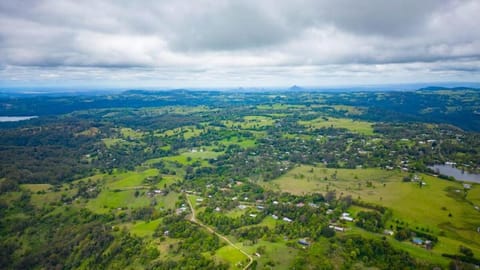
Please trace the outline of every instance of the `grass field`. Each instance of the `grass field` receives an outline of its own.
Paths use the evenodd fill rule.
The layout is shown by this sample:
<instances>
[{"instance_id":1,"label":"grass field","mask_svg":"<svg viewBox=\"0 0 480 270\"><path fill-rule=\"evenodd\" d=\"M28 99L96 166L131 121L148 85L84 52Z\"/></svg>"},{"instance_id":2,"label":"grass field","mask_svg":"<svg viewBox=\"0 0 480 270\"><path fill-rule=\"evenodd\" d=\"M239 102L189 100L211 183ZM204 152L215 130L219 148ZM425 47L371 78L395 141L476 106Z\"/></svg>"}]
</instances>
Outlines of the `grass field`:
<instances>
[{"instance_id":1,"label":"grass field","mask_svg":"<svg viewBox=\"0 0 480 270\"><path fill-rule=\"evenodd\" d=\"M239 122L234 121L226 120L228 121L223 121L223 124L229 128L238 128L247 130L251 130L260 129L267 126L271 126L274 124L274 120L270 117L264 116L245 116L242 121L237 121Z\"/></svg>"},{"instance_id":2,"label":"grass field","mask_svg":"<svg viewBox=\"0 0 480 270\"><path fill-rule=\"evenodd\" d=\"M23 189L26 189L34 193L40 191L46 191L52 187L52 185L48 184L23 184L19 186Z\"/></svg>"},{"instance_id":3,"label":"grass field","mask_svg":"<svg viewBox=\"0 0 480 270\"><path fill-rule=\"evenodd\" d=\"M257 142L253 139L248 139L240 137L235 136L233 137L227 138L220 141L218 142L226 146L236 144L243 148L247 148L254 147L256 143Z\"/></svg>"},{"instance_id":4,"label":"grass field","mask_svg":"<svg viewBox=\"0 0 480 270\"><path fill-rule=\"evenodd\" d=\"M275 103L275 104L269 105L258 105L256 108L260 110L278 110L295 109L299 109L307 107L304 105L294 105Z\"/></svg>"},{"instance_id":5,"label":"grass field","mask_svg":"<svg viewBox=\"0 0 480 270\"><path fill-rule=\"evenodd\" d=\"M325 118L321 117L310 121L299 121L299 124L311 128L330 128L328 127L346 129L352 132L358 133L366 135L373 135L373 130L372 123L367 122L363 121L358 121L346 118Z\"/></svg>"},{"instance_id":6,"label":"grass field","mask_svg":"<svg viewBox=\"0 0 480 270\"><path fill-rule=\"evenodd\" d=\"M143 137L144 135L144 133L139 131L136 131L130 128L121 128L120 130L120 134L121 134L123 138L130 139L139 139Z\"/></svg>"},{"instance_id":7,"label":"grass field","mask_svg":"<svg viewBox=\"0 0 480 270\"><path fill-rule=\"evenodd\" d=\"M130 231L131 232L136 235L142 237L151 237L155 231L157 227L161 224L162 220L161 218L158 219L150 221L140 221L135 224L131 226Z\"/></svg>"},{"instance_id":8,"label":"grass field","mask_svg":"<svg viewBox=\"0 0 480 270\"><path fill-rule=\"evenodd\" d=\"M253 255L254 259L259 263L257 269L291 269L291 266L296 255L299 251L296 249L287 246L284 241L274 242L269 242L264 240L260 240L254 245L246 245L240 244L239 246L248 253ZM266 251L259 253L260 257L252 254L257 253L259 247L261 247Z\"/></svg>"},{"instance_id":9,"label":"grass field","mask_svg":"<svg viewBox=\"0 0 480 270\"><path fill-rule=\"evenodd\" d=\"M198 136L202 133L202 130L197 128L193 126L186 126L184 127L177 128L169 130L168 130L162 133L157 134L157 136L160 135L168 137L175 137L180 136L184 138L185 139L187 139Z\"/></svg>"},{"instance_id":10,"label":"grass field","mask_svg":"<svg viewBox=\"0 0 480 270\"><path fill-rule=\"evenodd\" d=\"M117 173L112 176L107 186L112 189L122 189L129 188L138 187L142 186L142 183L145 178L158 175L159 173L157 169L148 169L140 172L138 171L131 171L123 173Z\"/></svg>"},{"instance_id":11,"label":"grass field","mask_svg":"<svg viewBox=\"0 0 480 270\"><path fill-rule=\"evenodd\" d=\"M186 152L178 155L165 157L163 160L173 162L177 162L183 165L190 165L196 162L200 162L201 166L210 166L208 160L212 158L215 158L222 153L218 152L214 152L206 151L204 152Z\"/></svg>"},{"instance_id":12,"label":"grass field","mask_svg":"<svg viewBox=\"0 0 480 270\"><path fill-rule=\"evenodd\" d=\"M117 138L105 138L101 140L105 145L108 148L110 148L119 144L128 144L128 142L123 139Z\"/></svg>"},{"instance_id":13,"label":"grass field","mask_svg":"<svg viewBox=\"0 0 480 270\"><path fill-rule=\"evenodd\" d=\"M89 200L85 207L96 213L106 213L112 210L121 208L121 209L145 207L150 204L151 200L145 196L137 197L134 196L135 190L118 191L104 190L99 194L97 198Z\"/></svg>"},{"instance_id":14,"label":"grass field","mask_svg":"<svg viewBox=\"0 0 480 270\"><path fill-rule=\"evenodd\" d=\"M476 254L480 254L480 234L475 231L480 223L480 212L475 210L472 204L463 198L463 188L461 183L442 180L438 178L421 174L420 178L427 184L421 188L418 183L408 182L402 182L403 174L397 171L388 171L377 169L331 169L305 166L301 166L294 169L285 175L271 182L264 184L267 188L289 192L295 194L304 194L316 192L336 191L337 196L342 195L350 195L355 199L382 205L392 209L394 219L398 219L409 224L413 228L428 228L438 235L441 231L445 236L441 237L441 241L432 252L438 255L444 252L449 253L456 253L459 245L466 245L473 249ZM480 186L474 185L466 199L477 196Z\"/></svg>"},{"instance_id":15,"label":"grass field","mask_svg":"<svg viewBox=\"0 0 480 270\"><path fill-rule=\"evenodd\" d=\"M222 247L215 252L215 257L221 261L224 262L228 263L230 265L230 269L242 269L244 268L239 265L246 265L247 261L247 257L237 249L231 246L231 245L227 245Z\"/></svg>"}]
</instances>

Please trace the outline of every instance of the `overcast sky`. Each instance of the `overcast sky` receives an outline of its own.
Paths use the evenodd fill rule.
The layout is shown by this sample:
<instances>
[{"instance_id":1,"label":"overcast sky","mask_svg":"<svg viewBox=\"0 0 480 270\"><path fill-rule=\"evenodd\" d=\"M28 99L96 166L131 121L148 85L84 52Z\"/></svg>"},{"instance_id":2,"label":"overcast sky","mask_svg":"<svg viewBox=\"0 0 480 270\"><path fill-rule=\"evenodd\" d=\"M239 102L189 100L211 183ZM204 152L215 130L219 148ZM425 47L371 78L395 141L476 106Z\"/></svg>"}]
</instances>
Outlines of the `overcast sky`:
<instances>
[{"instance_id":1,"label":"overcast sky","mask_svg":"<svg viewBox=\"0 0 480 270\"><path fill-rule=\"evenodd\" d=\"M91 0L73 1L51 0L1 0L0 5L0 86L150 87L209 87L288 86L292 85L315 86L458 81L480 82L480 1L416 0L387 1L383 0L299 0L283 1L239 0L233 1L211 0L140 1L116 0L109 1Z\"/></svg>"}]
</instances>

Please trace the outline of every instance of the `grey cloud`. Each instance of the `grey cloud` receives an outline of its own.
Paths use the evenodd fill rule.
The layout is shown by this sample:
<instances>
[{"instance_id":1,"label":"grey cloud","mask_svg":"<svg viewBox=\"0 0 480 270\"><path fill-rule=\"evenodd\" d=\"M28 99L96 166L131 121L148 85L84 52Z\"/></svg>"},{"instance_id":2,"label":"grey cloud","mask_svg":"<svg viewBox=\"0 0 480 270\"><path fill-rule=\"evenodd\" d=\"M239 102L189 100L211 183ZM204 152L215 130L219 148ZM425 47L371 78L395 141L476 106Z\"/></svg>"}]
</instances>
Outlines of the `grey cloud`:
<instances>
[{"instance_id":1,"label":"grey cloud","mask_svg":"<svg viewBox=\"0 0 480 270\"><path fill-rule=\"evenodd\" d=\"M378 65L384 66L397 65L399 69L391 69L392 72L407 72L409 64L423 63L429 65L449 62L444 68L472 73L477 69L466 66L464 62L477 63L480 58L480 33L477 28L480 22L480 2L472 0L410 0L394 1L372 0L342 0L332 1L320 0L276 1L195 0L162 1L28 0L0 0L0 66L26 67L52 67L60 71L69 67L105 70L99 73L106 78L109 72L128 77L121 69L132 70L154 78L161 67L162 73L177 74L170 77L186 78L192 75L218 78L223 71L233 78L274 78L278 76L288 76L289 70L299 78L336 76L345 68L345 74L353 74L349 67L357 65L366 72L377 72L367 67ZM339 72L333 73L321 67L335 65ZM0 75L14 78L8 73L13 69L5 68ZM138 71L138 67L149 68L152 72ZM463 66L455 69L452 63L458 63ZM39 69L32 68L32 73L39 73ZM69 72L58 72L68 77ZM430 66L426 71L435 69Z\"/></svg>"}]
</instances>

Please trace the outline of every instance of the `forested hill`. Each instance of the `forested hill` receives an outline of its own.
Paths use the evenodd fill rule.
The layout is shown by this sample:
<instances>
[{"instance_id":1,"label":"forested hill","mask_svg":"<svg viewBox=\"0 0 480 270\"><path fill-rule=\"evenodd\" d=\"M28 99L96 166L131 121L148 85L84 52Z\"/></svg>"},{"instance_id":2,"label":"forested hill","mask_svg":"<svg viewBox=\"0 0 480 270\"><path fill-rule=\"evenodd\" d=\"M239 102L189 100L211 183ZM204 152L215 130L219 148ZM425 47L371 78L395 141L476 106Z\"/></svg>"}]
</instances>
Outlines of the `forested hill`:
<instances>
[{"instance_id":1,"label":"forested hill","mask_svg":"<svg viewBox=\"0 0 480 270\"><path fill-rule=\"evenodd\" d=\"M359 119L381 121L420 122L449 123L465 130L480 131L480 90L471 88L448 88L430 87L412 91L360 92L338 92L334 93L324 92L291 91L279 92L243 92L191 91L182 89L167 91L154 91L132 90L117 94L90 96L40 96L6 97L0 98L0 115L5 116L33 115L40 116L48 116L68 113L79 110L115 108L121 107L126 108L155 107L162 106L195 106L199 105L221 107L226 107L242 105L247 106L252 106L260 104L273 104L277 103L295 105L346 105L366 108L362 113L351 116ZM0 127L7 125L1 123ZM6 124L10 126L17 124Z\"/></svg>"}]
</instances>

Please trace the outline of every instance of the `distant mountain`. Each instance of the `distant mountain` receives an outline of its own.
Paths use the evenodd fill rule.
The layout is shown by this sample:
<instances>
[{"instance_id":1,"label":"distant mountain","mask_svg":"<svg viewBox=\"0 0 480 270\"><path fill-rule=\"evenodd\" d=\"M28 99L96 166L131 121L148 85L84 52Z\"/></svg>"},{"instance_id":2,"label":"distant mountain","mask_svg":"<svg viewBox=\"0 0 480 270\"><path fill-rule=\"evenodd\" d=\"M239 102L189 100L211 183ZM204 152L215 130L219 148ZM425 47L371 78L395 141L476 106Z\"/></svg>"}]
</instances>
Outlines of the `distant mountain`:
<instances>
[{"instance_id":1,"label":"distant mountain","mask_svg":"<svg viewBox=\"0 0 480 270\"><path fill-rule=\"evenodd\" d=\"M296 85L291 86L293 87L288 88L289 91L304 91L305 89Z\"/></svg>"},{"instance_id":2,"label":"distant mountain","mask_svg":"<svg viewBox=\"0 0 480 270\"><path fill-rule=\"evenodd\" d=\"M448 90L454 91L471 90L480 90L479 88L467 87L459 86L461 87L451 87L433 86L429 86L427 87L426 87L418 89L418 91L431 91Z\"/></svg>"}]
</instances>

